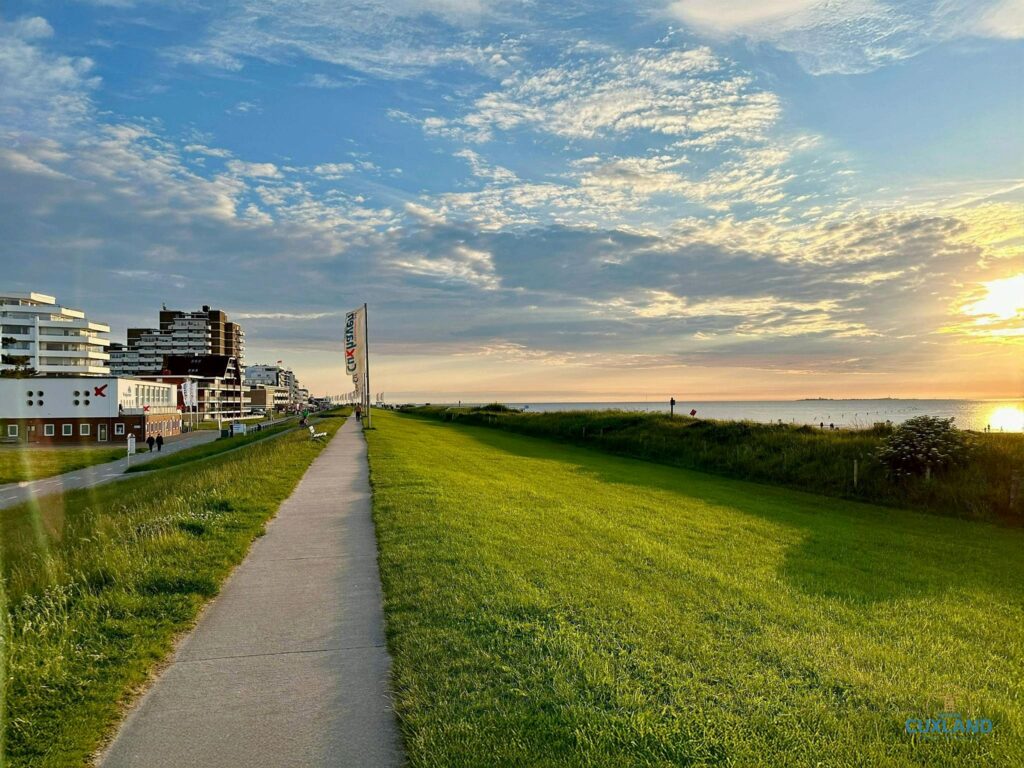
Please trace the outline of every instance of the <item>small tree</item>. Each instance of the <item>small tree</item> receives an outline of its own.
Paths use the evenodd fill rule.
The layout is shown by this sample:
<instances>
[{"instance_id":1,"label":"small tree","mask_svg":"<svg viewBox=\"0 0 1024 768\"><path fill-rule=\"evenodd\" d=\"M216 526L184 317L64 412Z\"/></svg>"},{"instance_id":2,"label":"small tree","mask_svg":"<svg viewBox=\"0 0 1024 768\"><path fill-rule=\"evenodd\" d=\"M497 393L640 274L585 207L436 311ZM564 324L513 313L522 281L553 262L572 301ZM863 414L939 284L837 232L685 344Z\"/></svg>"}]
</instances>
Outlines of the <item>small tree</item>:
<instances>
[{"instance_id":1,"label":"small tree","mask_svg":"<svg viewBox=\"0 0 1024 768\"><path fill-rule=\"evenodd\" d=\"M894 428L891 434L885 438L879 452L879 459L887 468L891 476L897 478L918 477L922 476L930 478L932 474L966 462L969 457L970 445L966 435L953 425L954 418L941 418L929 416L918 416L910 419Z\"/></svg>"}]
</instances>

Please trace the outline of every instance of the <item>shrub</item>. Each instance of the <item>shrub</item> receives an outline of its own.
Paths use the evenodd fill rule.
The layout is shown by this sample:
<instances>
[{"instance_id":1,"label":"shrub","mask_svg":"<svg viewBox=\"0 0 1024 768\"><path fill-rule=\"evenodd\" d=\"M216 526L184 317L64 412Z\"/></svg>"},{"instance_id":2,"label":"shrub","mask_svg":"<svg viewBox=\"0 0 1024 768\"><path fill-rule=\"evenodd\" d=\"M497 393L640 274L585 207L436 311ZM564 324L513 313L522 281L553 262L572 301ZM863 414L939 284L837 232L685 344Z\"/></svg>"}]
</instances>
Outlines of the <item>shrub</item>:
<instances>
[{"instance_id":1,"label":"shrub","mask_svg":"<svg viewBox=\"0 0 1024 768\"><path fill-rule=\"evenodd\" d=\"M965 464L969 456L970 445L965 434L953 425L954 418L939 418L926 415L912 418L894 428L884 440L878 454L880 460L893 478L929 476L950 467Z\"/></svg>"}]
</instances>

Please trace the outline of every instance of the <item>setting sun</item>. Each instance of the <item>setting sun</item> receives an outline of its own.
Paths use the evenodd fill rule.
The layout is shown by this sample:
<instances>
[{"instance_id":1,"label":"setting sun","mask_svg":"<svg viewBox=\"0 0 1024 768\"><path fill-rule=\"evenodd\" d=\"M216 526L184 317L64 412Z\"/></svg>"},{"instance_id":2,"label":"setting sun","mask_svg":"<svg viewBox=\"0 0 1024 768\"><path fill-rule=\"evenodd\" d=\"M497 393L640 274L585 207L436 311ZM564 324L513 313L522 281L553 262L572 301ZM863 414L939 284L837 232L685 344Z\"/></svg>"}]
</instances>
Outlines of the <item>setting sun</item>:
<instances>
[{"instance_id":1,"label":"setting sun","mask_svg":"<svg viewBox=\"0 0 1024 768\"><path fill-rule=\"evenodd\" d=\"M1004 406L996 409L989 418L988 422L992 430L1010 432L1020 432L1024 431L1024 409L1012 406Z\"/></svg>"},{"instance_id":2,"label":"setting sun","mask_svg":"<svg viewBox=\"0 0 1024 768\"><path fill-rule=\"evenodd\" d=\"M987 293L983 298L966 306L965 310L968 314L981 317L986 316L1001 320L1009 320L1024 312L1024 273L1013 277L983 283Z\"/></svg>"}]
</instances>

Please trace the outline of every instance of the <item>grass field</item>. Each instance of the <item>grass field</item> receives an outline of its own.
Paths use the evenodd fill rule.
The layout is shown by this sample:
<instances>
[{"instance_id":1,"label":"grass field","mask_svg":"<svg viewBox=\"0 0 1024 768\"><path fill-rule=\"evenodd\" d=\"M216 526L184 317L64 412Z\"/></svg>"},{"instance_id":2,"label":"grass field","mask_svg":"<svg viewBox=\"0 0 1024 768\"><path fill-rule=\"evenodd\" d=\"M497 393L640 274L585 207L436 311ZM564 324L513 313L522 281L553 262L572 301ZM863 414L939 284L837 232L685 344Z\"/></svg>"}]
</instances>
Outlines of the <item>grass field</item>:
<instances>
[{"instance_id":1,"label":"grass field","mask_svg":"<svg viewBox=\"0 0 1024 768\"><path fill-rule=\"evenodd\" d=\"M928 479L921 477L893 480L877 455L892 428L884 425L864 430L822 430L807 426L709 420L664 414L621 411L577 411L521 412L497 406L452 408L440 405L403 409L424 417L494 428L591 447L622 455L736 478L873 503L926 511L938 514L1024 525L1024 493L1020 488L1024 469L1024 434L970 434L970 460Z\"/></svg>"},{"instance_id":2,"label":"grass field","mask_svg":"<svg viewBox=\"0 0 1024 768\"><path fill-rule=\"evenodd\" d=\"M287 496L323 446L296 432L197 464L41 499L39 503L0 510L0 610L0 680L0 766L50 768L86 765L103 737L116 723L131 692L170 651L174 637L188 627ZM330 418L317 427L333 434L343 421Z\"/></svg>"},{"instance_id":3,"label":"grass field","mask_svg":"<svg viewBox=\"0 0 1024 768\"><path fill-rule=\"evenodd\" d=\"M0 452L0 484L34 480L61 474L89 466L119 459L124 455L125 448L71 448L65 447L20 449L16 447L1 447Z\"/></svg>"},{"instance_id":4,"label":"grass field","mask_svg":"<svg viewBox=\"0 0 1024 768\"><path fill-rule=\"evenodd\" d=\"M223 438L172 454L141 464L134 465L128 468L126 472L144 472L178 466L198 460L207 458L251 444L294 427L297 422L293 420L287 423L272 426L260 431L251 431L239 436Z\"/></svg>"},{"instance_id":5,"label":"grass field","mask_svg":"<svg viewBox=\"0 0 1024 768\"><path fill-rule=\"evenodd\" d=\"M486 428L466 427L377 412L368 440L398 710L412 766L929 766L1024 765L1024 536L1021 531L861 504L711 476ZM911 736L904 732L906 719L936 716L948 696L963 717L992 719L993 733L963 738Z\"/></svg>"}]
</instances>

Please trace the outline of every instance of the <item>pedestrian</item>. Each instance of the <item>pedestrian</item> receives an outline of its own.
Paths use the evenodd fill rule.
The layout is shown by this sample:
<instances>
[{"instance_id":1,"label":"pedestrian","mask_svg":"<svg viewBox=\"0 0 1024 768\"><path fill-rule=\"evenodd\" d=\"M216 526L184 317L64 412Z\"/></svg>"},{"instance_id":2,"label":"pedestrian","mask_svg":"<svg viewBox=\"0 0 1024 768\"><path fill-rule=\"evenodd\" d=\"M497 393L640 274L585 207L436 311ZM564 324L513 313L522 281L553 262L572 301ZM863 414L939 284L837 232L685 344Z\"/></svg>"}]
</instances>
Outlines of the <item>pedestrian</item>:
<instances>
[{"instance_id":1,"label":"pedestrian","mask_svg":"<svg viewBox=\"0 0 1024 768\"><path fill-rule=\"evenodd\" d=\"M357 422L361 421L362 412L361 405L357 404L354 410L355 416Z\"/></svg>"},{"instance_id":2,"label":"pedestrian","mask_svg":"<svg viewBox=\"0 0 1024 768\"><path fill-rule=\"evenodd\" d=\"M164 439L162 434L157 434L156 441L157 451L160 452L164 443Z\"/></svg>"},{"instance_id":3,"label":"pedestrian","mask_svg":"<svg viewBox=\"0 0 1024 768\"><path fill-rule=\"evenodd\" d=\"M149 451L152 452L155 442L155 438L151 435L147 437L146 441Z\"/></svg>"}]
</instances>

